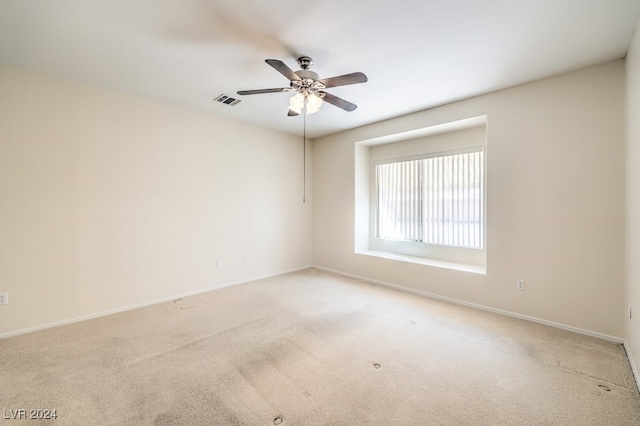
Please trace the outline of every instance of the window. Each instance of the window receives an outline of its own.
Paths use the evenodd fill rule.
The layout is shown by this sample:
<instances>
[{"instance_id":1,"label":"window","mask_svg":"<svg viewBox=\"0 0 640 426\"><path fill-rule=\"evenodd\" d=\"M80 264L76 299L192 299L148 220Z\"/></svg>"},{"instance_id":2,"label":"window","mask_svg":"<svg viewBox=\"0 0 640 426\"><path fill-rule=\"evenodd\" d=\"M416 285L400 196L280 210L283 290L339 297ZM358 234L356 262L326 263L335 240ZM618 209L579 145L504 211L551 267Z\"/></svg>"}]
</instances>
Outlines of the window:
<instances>
[{"instance_id":1,"label":"window","mask_svg":"<svg viewBox=\"0 0 640 426\"><path fill-rule=\"evenodd\" d=\"M470 149L429 154L423 158L399 160L376 163L375 168L375 186L377 202L376 211L376 238L465 248L482 249L484 245L484 158L482 146Z\"/></svg>"},{"instance_id":2,"label":"window","mask_svg":"<svg viewBox=\"0 0 640 426\"><path fill-rule=\"evenodd\" d=\"M358 141L355 145L354 253L361 255L482 274L486 274L487 260L487 161L488 133L486 116L477 116Z\"/></svg>"}]
</instances>

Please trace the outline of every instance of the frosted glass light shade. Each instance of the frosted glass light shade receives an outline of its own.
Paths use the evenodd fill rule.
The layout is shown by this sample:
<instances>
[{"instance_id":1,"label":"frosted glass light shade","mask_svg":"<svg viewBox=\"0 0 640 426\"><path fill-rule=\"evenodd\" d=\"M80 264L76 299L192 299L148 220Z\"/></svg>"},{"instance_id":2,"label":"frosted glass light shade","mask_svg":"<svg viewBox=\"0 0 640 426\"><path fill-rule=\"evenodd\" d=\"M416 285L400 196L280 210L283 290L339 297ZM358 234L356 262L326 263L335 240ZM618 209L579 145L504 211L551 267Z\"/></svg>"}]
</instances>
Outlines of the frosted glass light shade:
<instances>
[{"instance_id":1,"label":"frosted glass light shade","mask_svg":"<svg viewBox=\"0 0 640 426\"><path fill-rule=\"evenodd\" d=\"M290 100L290 104L289 109L299 114L301 113L302 109L306 107L306 115L312 114L318 111L323 103L323 99L312 93L305 95L301 93L296 93Z\"/></svg>"},{"instance_id":2,"label":"frosted glass light shade","mask_svg":"<svg viewBox=\"0 0 640 426\"><path fill-rule=\"evenodd\" d=\"M318 111L322 105L323 104L323 100L319 97L313 93L312 93L306 98L307 104L307 114L312 114Z\"/></svg>"},{"instance_id":3,"label":"frosted glass light shade","mask_svg":"<svg viewBox=\"0 0 640 426\"><path fill-rule=\"evenodd\" d=\"M295 94L290 100L290 104L289 109L297 113L299 115L304 107L305 101L305 96L300 93Z\"/></svg>"}]
</instances>

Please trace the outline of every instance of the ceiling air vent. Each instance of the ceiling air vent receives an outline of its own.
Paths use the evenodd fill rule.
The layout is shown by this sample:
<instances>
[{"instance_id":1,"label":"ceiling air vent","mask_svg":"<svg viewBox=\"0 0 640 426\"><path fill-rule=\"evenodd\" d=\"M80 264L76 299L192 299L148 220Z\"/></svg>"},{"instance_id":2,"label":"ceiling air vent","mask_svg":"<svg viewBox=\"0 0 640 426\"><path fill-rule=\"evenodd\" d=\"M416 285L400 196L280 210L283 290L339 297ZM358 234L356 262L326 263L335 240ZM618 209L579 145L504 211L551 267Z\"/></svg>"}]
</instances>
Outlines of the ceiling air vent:
<instances>
[{"instance_id":1,"label":"ceiling air vent","mask_svg":"<svg viewBox=\"0 0 640 426\"><path fill-rule=\"evenodd\" d=\"M218 96L213 100L232 106L236 106L235 105L241 102L241 100L233 98L223 94L222 94Z\"/></svg>"}]
</instances>

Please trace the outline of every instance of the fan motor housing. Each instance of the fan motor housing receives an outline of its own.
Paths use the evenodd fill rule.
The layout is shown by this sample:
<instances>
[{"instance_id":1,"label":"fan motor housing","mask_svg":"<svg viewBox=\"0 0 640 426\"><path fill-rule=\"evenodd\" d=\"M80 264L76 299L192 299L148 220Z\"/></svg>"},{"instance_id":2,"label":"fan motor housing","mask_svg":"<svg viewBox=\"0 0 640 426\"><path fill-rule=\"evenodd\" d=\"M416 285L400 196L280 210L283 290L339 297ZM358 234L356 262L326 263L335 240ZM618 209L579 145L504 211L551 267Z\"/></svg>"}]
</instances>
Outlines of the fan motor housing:
<instances>
[{"instance_id":1,"label":"fan motor housing","mask_svg":"<svg viewBox=\"0 0 640 426\"><path fill-rule=\"evenodd\" d=\"M318 80L318 74L310 70L306 69L302 69L294 72L302 79L307 79Z\"/></svg>"}]
</instances>

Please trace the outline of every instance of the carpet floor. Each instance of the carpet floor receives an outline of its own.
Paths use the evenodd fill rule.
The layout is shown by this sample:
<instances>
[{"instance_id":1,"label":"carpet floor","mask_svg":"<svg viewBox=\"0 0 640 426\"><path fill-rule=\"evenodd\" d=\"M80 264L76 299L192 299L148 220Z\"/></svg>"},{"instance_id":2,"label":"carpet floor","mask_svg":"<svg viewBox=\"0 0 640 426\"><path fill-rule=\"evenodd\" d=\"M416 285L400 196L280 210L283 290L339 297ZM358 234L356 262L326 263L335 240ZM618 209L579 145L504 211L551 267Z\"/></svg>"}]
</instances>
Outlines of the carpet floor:
<instances>
[{"instance_id":1,"label":"carpet floor","mask_svg":"<svg viewBox=\"0 0 640 426\"><path fill-rule=\"evenodd\" d=\"M157 424L198 425L576 425L640 425L640 398L622 345L534 323L419 296L314 269L308 269L104 317L0 340L0 421L13 424L132 425ZM56 419L29 420L29 416L44 417L46 410L55 410Z\"/></svg>"}]
</instances>

